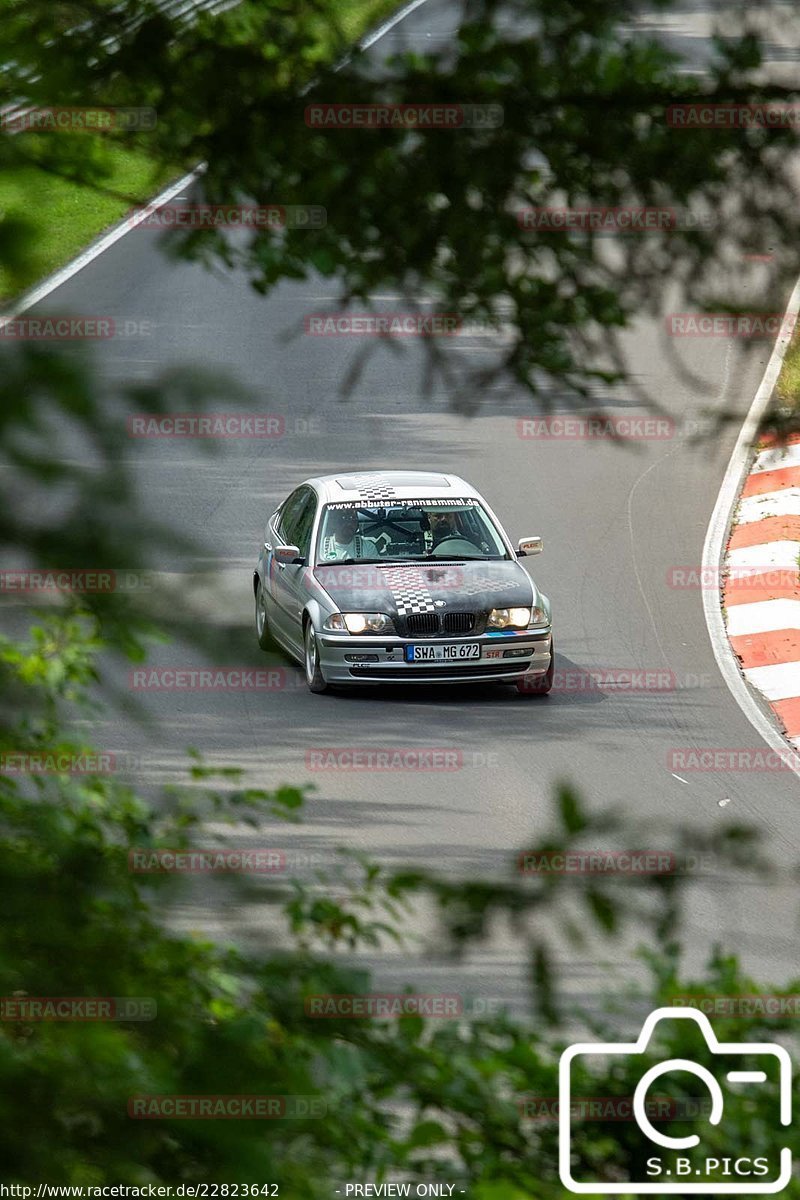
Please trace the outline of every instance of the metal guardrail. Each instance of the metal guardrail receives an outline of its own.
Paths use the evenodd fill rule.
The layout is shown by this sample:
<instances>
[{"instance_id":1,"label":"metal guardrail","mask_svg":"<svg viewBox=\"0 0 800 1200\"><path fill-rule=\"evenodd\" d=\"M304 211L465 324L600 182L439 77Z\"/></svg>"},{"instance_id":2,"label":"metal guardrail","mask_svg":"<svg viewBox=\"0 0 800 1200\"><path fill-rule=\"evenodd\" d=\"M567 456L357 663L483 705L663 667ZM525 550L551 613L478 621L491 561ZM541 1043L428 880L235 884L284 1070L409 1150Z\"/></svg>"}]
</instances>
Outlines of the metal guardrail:
<instances>
[{"instance_id":1,"label":"metal guardrail","mask_svg":"<svg viewBox=\"0 0 800 1200\"><path fill-rule=\"evenodd\" d=\"M205 10L214 14L236 6L240 0L166 0L159 7L169 16L175 19L186 17L197 11Z\"/></svg>"},{"instance_id":2,"label":"metal guardrail","mask_svg":"<svg viewBox=\"0 0 800 1200\"><path fill-rule=\"evenodd\" d=\"M157 7L168 17L173 20L189 20L194 14L203 11L213 14L220 13L236 6L241 0L163 0ZM24 119L27 114L35 112L41 107L26 101L20 100L0 106L0 128L13 135L24 127ZM129 24L127 31L135 29L138 22L134 21ZM19 130L10 127L17 122L21 123ZM102 104L93 104L92 108L103 108ZM33 77L34 83L37 77Z\"/></svg>"}]
</instances>

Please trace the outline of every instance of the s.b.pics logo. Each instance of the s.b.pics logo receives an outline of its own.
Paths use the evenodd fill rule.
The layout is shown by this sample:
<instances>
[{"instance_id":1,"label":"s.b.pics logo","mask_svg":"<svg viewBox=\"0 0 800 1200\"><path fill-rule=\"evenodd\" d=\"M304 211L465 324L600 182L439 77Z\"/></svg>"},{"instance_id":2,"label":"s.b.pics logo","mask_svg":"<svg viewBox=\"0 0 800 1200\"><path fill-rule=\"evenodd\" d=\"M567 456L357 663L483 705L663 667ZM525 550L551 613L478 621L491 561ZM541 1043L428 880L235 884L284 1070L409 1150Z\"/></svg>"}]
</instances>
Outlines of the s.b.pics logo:
<instances>
[{"instance_id":1,"label":"s.b.pics logo","mask_svg":"<svg viewBox=\"0 0 800 1200\"><path fill-rule=\"evenodd\" d=\"M792 1174L791 1150L786 1146L776 1149L779 1128L791 1123L791 1062L787 1049L771 1043L719 1042L705 1014L683 1008L659 1008L646 1019L637 1042L572 1044L561 1056L559 1070L559 1173L564 1188L576 1194L775 1194L787 1186ZM612 1078L616 1087L630 1090L632 1121L588 1129L580 1126L581 1098L598 1094L598 1080ZM679 1044L681 1053L659 1059L653 1045L661 1034L671 1035L670 1045ZM599 1146L609 1146L607 1162L598 1161ZM653 1096L667 1097L673 1104L653 1106ZM662 1023L683 1021L681 1028ZM660 1120L654 1114L668 1114L668 1119Z\"/></svg>"}]
</instances>

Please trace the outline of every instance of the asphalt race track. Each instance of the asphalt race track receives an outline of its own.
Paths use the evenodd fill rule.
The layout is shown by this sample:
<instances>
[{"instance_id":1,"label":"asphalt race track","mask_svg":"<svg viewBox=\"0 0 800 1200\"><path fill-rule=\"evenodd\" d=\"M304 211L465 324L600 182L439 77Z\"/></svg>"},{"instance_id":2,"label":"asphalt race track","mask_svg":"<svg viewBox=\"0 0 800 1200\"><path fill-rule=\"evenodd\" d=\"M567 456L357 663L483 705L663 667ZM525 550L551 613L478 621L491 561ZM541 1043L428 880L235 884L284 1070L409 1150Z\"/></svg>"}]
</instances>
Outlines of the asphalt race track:
<instances>
[{"instance_id":1,"label":"asphalt race track","mask_svg":"<svg viewBox=\"0 0 800 1200\"><path fill-rule=\"evenodd\" d=\"M343 396L342 383L363 345L358 339L306 336L302 317L331 305L336 289L323 280L281 286L267 298L258 297L240 276L171 262L160 252L158 232L135 229L56 291L35 310L98 313L153 324L146 335L98 343L97 359L110 390L120 379L146 380L165 365L183 362L225 370L253 391L254 402L229 408L284 416L284 437L221 440L212 458L195 439L120 439L119 457L135 467L143 507L200 541L192 561L153 561L203 604L204 618L240 651L217 665L286 667L274 691L143 693L151 726L136 726L110 711L93 734L98 746L139 753L145 787L181 777L186 745L197 745L210 763L242 765L262 785L315 783L303 827L285 830L269 823L246 840L325 858L342 844L383 861L470 875L502 872L530 836L543 832L555 783L570 780L593 808L612 806L652 829L653 847L670 849L667 823L708 831L739 821L757 826L771 855L784 868L800 857L798 778L791 771L681 771L673 752L690 748L766 748L726 687L711 650L699 587L674 587L673 568L699 567L703 539L740 423L699 442L693 436L701 409L728 409L745 417L771 351L769 340L741 346L726 338L667 338L662 322L641 320L626 339L633 385L599 397L611 416L647 416L638 387L656 397L675 423L671 436L632 443L520 437L518 420L532 415L529 399L498 387L486 390L476 416L460 416L442 384L424 394L423 349L410 338L397 348L375 345L354 390ZM259 652L254 637L251 572L267 516L302 478L335 470L382 468L442 469L464 475L485 494L513 538L541 533L546 547L532 571L554 603L558 677L549 698L532 701L504 688L310 695L298 667ZM764 979L791 977L796 965L794 888L784 880L748 882L712 865L692 881L688 941L695 964L717 940L737 948L749 969ZM462 752L461 768L450 772L310 770L306 753L318 747L455 748ZM259 945L265 913L257 902L220 908L214 888L179 912L179 923ZM458 970L463 988L518 999L519 954L501 935ZM369 51L379 57L401 44L426 49L449 36L457 9L447 0L429 0ZM568 986L587 994L634 969L588 951L568 957ZM701 59L709 11L685 6L662 32L695 63ZM414 964L409 953L381 959L383 977L452 984L455 971L431 955ZM448 351L456 372L491 361L491 338L456 338ZM202 660L186 648L162 646L152 652L156 666L199 665ZM630 672L650 672L656 690L625 684ZM388 292L375 300L387 312L403 304ZM601 683L589 687L587 671L606 670ZM555 411L568 416L572 402L560 397Z\"/></svg>"}]
</instances>

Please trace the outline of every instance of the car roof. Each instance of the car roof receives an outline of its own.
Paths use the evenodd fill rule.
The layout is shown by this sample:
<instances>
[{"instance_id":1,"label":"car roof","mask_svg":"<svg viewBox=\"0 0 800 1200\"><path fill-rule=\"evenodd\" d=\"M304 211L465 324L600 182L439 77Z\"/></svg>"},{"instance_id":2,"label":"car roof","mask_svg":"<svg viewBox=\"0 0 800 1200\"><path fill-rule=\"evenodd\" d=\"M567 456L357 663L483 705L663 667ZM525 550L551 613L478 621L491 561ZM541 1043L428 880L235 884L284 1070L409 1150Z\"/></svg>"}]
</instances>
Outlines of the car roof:
<instances>
[{"instance_id":1,"label":"car roof","mask_svg":"<svg viewBox=\"0 0 800 1200\"><path fill-rule=\"evenodd\" d=\"M436 498L479 497L479 493L463 479L452 474L418 471L389 470L364 472L341 472L310 479L304 482L316 489L323 502L399 500L422 498Z\"/></svg>"}]
</instances>

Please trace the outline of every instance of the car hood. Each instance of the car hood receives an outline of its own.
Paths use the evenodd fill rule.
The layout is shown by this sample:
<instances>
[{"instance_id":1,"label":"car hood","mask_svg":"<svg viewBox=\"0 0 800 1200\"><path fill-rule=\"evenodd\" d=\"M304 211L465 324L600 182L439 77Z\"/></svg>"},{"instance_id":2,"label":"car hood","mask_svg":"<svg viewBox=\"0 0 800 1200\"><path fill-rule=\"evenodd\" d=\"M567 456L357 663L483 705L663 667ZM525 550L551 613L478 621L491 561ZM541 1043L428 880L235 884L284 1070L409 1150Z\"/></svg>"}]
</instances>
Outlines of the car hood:
<instances>
[{"instance_id":1,"label":"car hood","mask_svg":"<svg viewBox=\"0 0 800 1200\"><path fill-rule=\"evenodd\" d=\"M486 611L494 607L528 607L538 602L538 592L524 568L516 560L461 562L455 560L439 562L424 561L395 564L318 565L313 572L315 578L341 611L379 611L395 617L417 612Z\"/></svg>"}]
</instances>

